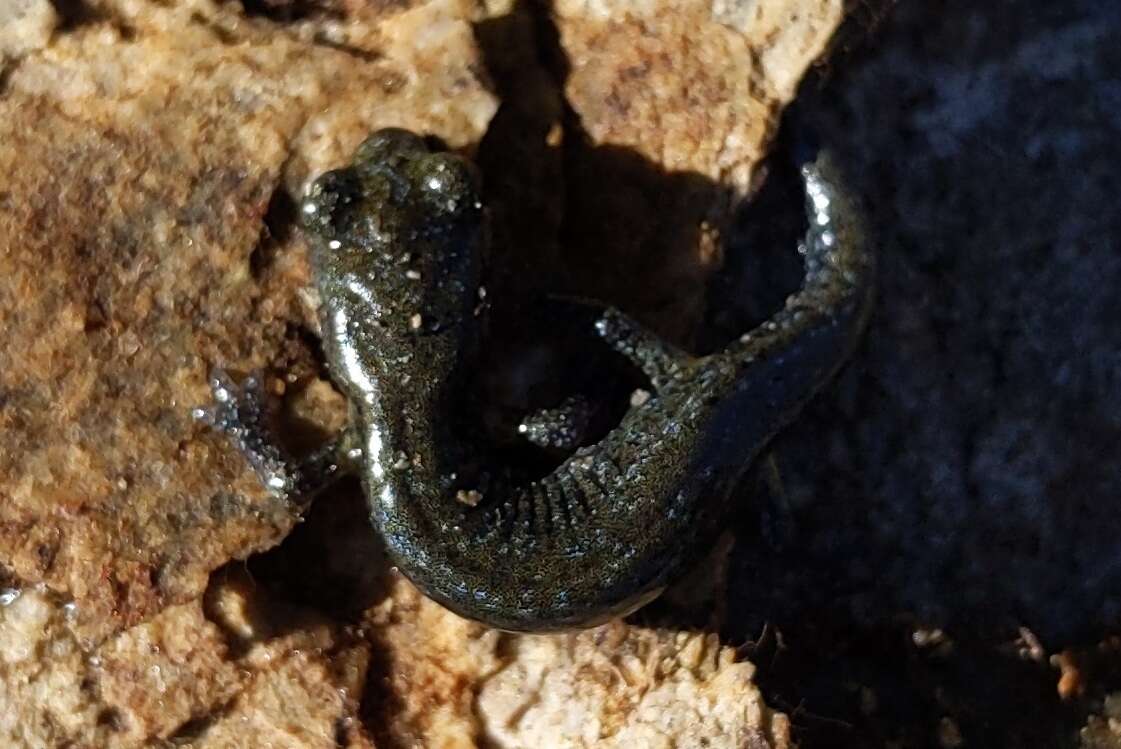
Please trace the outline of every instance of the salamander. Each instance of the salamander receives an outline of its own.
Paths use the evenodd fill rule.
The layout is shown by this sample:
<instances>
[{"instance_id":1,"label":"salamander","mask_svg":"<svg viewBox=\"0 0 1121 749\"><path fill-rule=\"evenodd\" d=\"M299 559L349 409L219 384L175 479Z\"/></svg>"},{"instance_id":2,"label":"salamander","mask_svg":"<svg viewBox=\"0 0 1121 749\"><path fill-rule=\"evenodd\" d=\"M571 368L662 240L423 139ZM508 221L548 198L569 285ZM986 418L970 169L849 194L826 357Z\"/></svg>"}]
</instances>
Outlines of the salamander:
<instances>
[{"instance_id":1,"label":"salamander","mask_svg":"<svg viewBox=\"0 0 1121 749\"><path fill-rule=\"evenodd\" d=\"M871 307L874 263L856 204L843 185L833 159L826 150L802 167L809 227L798 248L805 261L804 283L769 320L715 353L698 357L677 349L617 309L604 306L589 331L640 368L650 384L650 398L632 405L618 424L597 442L575 449L549 474L533 480L502 480L480 471L482 442L452 417L478 351L478 315L484 211L474 168L464 157L429 149L424 139L402 129L376 131L357 150L349 166L325 173L311 184L301 205L303 227L310 240L313 276L321 301L319 313L328 370L351 404L351 424L340 438L297 464L287 459L262 430L260 381L252 378L239 387L219 372L211 379L216 405L198 413L231 436L272 492L295 499L310 495L329 477L351 470L359 472L373 529L383 538L391 562L430 598L463 616L509 631L551 631L592 626L631 612L654 598L710 546L731 508L733 491L749 466L851 354Z\"/></svg>"}]
</instances>

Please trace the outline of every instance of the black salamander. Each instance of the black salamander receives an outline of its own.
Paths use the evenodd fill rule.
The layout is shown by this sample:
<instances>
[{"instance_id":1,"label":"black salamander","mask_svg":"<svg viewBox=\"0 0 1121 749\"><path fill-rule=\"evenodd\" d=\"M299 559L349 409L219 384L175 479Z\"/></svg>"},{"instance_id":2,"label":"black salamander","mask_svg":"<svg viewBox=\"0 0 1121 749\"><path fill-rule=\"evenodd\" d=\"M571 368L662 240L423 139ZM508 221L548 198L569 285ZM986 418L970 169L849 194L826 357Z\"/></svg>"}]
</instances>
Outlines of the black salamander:
<instances>
[{"instance_id":1,"label":"black salamander","mask_svg":"<svg viewBox=\"0 0 1121 749\"><path fill-rule=\"evenodd\" d=\"M827 152L802 168L810 226L799 249L805 260L805 283L770 320L717 353L697 358L675 349L615 309L606 309L594 323L599 337L642 369L653 393L596 444L576 449L550 475L518 485L480 484L472 470L479 448L468 434L456 434L449 413L476 349L483 210L471 164L452 154L431 152L420 137L401 130L381 130L365 140L350 165L317 178L302 204L304 227L311 239L314 278L321 300L320 316L329 371L352 403L351 425L342 437L295 466L260 432L260 384L252 378L239 389L221 374L213 378L216 406L199 414L232 436L270 489L291 498L310 495L325 477L350 469L360 472L374 529L383 538L393 563L427 595L461 615L507 630L542 631L591 626L625 614L653 599L711 544L728 511L731 492L755 458L847 358L862 331L871 303L873 261L854 200L847 194Z\"/></svg>"}]
</instances>

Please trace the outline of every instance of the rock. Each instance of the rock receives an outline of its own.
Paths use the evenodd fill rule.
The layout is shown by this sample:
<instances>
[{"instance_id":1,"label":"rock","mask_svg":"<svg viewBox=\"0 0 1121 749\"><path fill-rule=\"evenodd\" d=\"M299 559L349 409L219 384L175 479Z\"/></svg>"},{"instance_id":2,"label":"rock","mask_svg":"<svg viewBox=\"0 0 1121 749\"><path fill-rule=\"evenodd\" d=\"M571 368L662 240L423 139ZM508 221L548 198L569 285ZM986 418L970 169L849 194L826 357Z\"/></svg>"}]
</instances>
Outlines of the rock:
<instances>
[{"instance_id":1,"label":"rock","mask_svg":"<svg viewBox=\"0 0 1121 749\"><path fill-rule=\"evenodd\" d=\"M29 52L40 49L46 45L59 20L53 5L46 0L12 0L0 6L0 65L4 64L8 58L17 58Z\"/></svg>"},{"instance_id":2,"label":"rock","mask_svg":"<svg viewBox=\"0 0 1121 749\"><path fill-rule=\"evenodd\" d=\"M95 646L76 633L74 604L63 604L41 586L24 591L0 611L0 703L5 706L0 731L5 746L38 747L72 745L113 748L145 745L151 739L173 739L177 746L212 747L257 746L334 747L338 724L354 717L357 704L345 695L360 692L369 648L363 642L351 642L343 631L313 615L297 615L282 606L268 605L271 622L287 621L300 625L281 635L232 613L221 621L253 635L234 640L204 614L201 600L167 607L151 619ZM238 588L223 580L214 587L213 598L260 598L242 578ZM254 609L224 601L223 609ZM269 602L256 600L256 609L265 608Z\"/></svg>"},{"instance_id":3,"label":"rock","mask_svg":"<svg viewBox=\"0 0 1121 749\"><path fill-rule=\"evenodd\" d=\"M563 635L519 635L496 632L460 619L425 598L402 579L386 602L370 611L370 623L383 652L398 654L382 675L385 689L399 700L396 711L377 717L390 723L382 728L387 744L400 735L416 737L423 746L472 747L482 745L529 749L536 747L669 747L679 745L684 736L714 747L791 747L787 717L767 707L752 680L754 666L736 660L733 649L722 646L715 635L648 629L619 622L586 631Z\"/></svg>"},{"instance_id":4,"label":"rock","mask_svg":"<svg viewBox=\"0 0 1121 749\"><path fill-rule=\"evenodd\" d=\"M1116 749L1121 746L1121 694L1113 693L1105 697L1103 714L1090 716L1080 735L1082 749Z\"/></svg>"},{"instance_id":5,"label":"rock","mask_svg":"<svg viewBox=\"0 0 1121 749\"><path fill-rule=\"evenodd\" d=\"M827 0L762 3L733 0L729 2L590 2L586 0L561 0L554 9L562 48L569 59L565 95L594 144L626 146L667 171L690 171L746 195L752 188L756 165L764 157L783 105L791 100L807 65L822 55L832 35L821 31L837 27L843 16L843 4Z\"/></svg>"},{"instance_id":6,"label":"rock","mask_svg":"<svg viewBox=\"0 0 1121 749\"><path fill-rule=\"evenodd\" d=\"M295 509L273 501L223 441L191 421L190 409L209 400L205 377L211 364L242 372L300 355L292 343L310 320L299 293L308 278L303 252L272 252L293 239L283 215L304 182L348 153L371 127L392 123L441 132L454 145L477 141L494 109L494 100L470 69L477 64L469 24L454 4L438 3L348 29L342 41L313 43L291 30L204 3L163 8L106 5L104 21L80 26L11 69L1 104L0 301L10 340L0 356L4 449L0 454L0 556L16 576L27 584L41 582L77 600L88 635L95 638L144 620L168 604L200 595L212 569L277 543L296 521Z\"/></svg>"}]
</instances>

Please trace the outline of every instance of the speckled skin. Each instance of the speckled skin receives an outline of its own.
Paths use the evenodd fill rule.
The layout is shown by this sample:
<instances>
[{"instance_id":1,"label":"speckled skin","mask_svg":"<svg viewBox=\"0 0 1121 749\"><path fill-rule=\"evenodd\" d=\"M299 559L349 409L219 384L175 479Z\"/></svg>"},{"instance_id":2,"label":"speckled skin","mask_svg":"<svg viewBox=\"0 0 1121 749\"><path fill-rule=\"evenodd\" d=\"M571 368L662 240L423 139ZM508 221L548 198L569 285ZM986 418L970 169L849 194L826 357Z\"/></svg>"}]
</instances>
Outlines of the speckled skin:
<instances>
[{"instance_id":1,"label":"speckled skin","mask_svg":"<svg viewBox=\"0 0 1121 749\"><path fill-rule=\"evenodd\" d=\"M402 131L377 132L360 147L350 167L323 175L313 184L303 205L306 229L312 238L315 282L322 298L321 319L329 369L352 402L350 456L357 456L372 520L396 566L429 596L464 616L507 630L542 631L591 626L628 613L655 597L712 542L737 482L770 440L845 360L861 331L870 304L873 267L855 206L841 187L827 154L803 168L811 226L802 247L806 264L805 284L767 323L716 354L697 359L672 348L616 310L608 308L594 325L600 337L643 369L655 392L596 444L577 449L550 474L537 481L507 487L478 475L474 437L458 432L451 417L475 351L482 208L470 165L454 155L430 152L420 138ZM247 447L242 444L275 491L287 492L304 483L298 470L262 471L259 445ZM230 432L236 416L220 424Z\"/></svg>"}]
</instances>

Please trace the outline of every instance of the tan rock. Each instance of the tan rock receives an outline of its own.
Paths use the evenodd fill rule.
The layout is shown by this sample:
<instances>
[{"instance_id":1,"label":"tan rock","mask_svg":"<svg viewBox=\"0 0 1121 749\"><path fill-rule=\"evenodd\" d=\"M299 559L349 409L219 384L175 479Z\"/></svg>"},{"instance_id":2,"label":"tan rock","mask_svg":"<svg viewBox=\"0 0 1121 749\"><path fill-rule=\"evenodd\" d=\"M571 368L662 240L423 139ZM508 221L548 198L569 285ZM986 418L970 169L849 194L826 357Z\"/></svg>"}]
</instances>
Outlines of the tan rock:
<instances>
[{"instance_id":1,"label":"tan rock","mask_svg":"<svg viewBox=\"0 0 1121 749\"><path fill-rule=\"evenodd\" d=\"M298 293L308 279L303 253L285 253L255 277L253 254L271 251L267 213L282 184L296 193L311 174L340 161L372 127L394 123L442 134L453 145L477 141L493 111L494 101L477 77L471 29L456 3L436 3L348 29L346 45L370 44L370 54L303 40L300 35L204 2L162 7L126 3L103 10L108 22L79 25L39 53L24 56L10 72L0 110L0 304L9 342L0 352L0 431L0 558L26 583L44 582L76 599L92 637L147 619L167 604L201 594L210 569L276 543L296 520L293 509L271 499L227 445L192 422L189 409L208 400L205 377L212 363L243 371L277 361L294 348L292 327L310 324Z\"/></svg>"},{"instance_id":2,"label":"tan rock","mask_svg":"<svg viewBox=\"0 0 1121 749\"><path fill-rule=\"evenodd\" d=\"M731 650L722 647L714 635L646 630L619 623L567 636L506 636L504 666L481 685L478 702L486 733L502 747L640 747L665 748L687 745L718 747L789 747L789 727L786 717L769 709L751 680L754 669L748 662L735 663Z\"/></svg>"},{"instance_id":3,"label":"tan rock","mask_svg":"<svg viewBox=\"0 0 1121 749\"><path fill-rule=\"evenodd\" d=\"M843 2L836 0L758 2L747 0L687 0L670 4L652 0L560 0L554 12L571 68L566 85L566 94L594 143L627 145L667 170L696 172L745 194L751 188L754 166L762 157L782 106L792 98L805 69L823 53L833 30L843 17Z\"/></svg>"},{"instance_id":4,"label":"tan rock","mask_svg":"<svg viewBox=\"0 0 1121 749\"><path fill-rule=\"evenodd\" d=\"M113 742L119 745L137 745L147 738L172 735L183 723L218 710L243 688L244 677L234 665L221 632L204 617L198 600L191 603L168 607L150 621L127 630L96 650L87 662L96 666L85 675L100 695L103 732L112 734Z\"/></svg>"},{"instance_id":5,"label":"tan rock","mask_svg":"<svg viewBox=\"0 0 1121 749\"><path fill-rule=\"evenodd\" d=\"M1118 749L1121 745L1121 693L1114 692L1104 697L1102 714L1090 716L1085 727L1080 732L1081 745L1082 749Z\"/></svg>"},{"instance_id":6,"label":"tan rock","mask_svg":"<svg viewBox=\"0 0 1121 749\"><path fill-rule=\"evenodd\" d=\"M90 668L86 661L86 654L68 629L63 607L43 590L34 588L22 591L10 589L3 592L5 604L0 609L0 745L17 747L47 747L71 737L95 735L101 707L89 699L83 687L83 678Z\"/></svg>"},{"instance_id":7,"label":"tan rock","mask_svg":"<svg viewBox=\"0 0 1121 749\"><path fill-rule=\"evenodd\" d=\"M58 23L58 15L53 5L47 0L7 0L0 4L0 71L4 70L5 59L18 57L28 52L39 49L46 45Z\"/></svg>"},{"instance_id":8,"label":"tan rock","mask_svg":"<svg viewBox=\"0 0 1121 749\"><path fill-rule=\"evenodd\" d=\"M491 745L502 749L702 746L734 748L790 747L788 718L768 708L751 679L755 667L740 661L711 634L651 630L618 622L575 634L523 635L496 632L465 621L420 595L410 584L400 579L385 601L370 612L369 628L390 666L374 678L381 681L395 709L386 714L378 704L369 724L381 726L381 736L391 745L405 736L425 747L464 748Z\"/></svg>"},{"instance_id":9,"label":"tan rock","mask_svg":"<svg viewBox=\"0 0 1121 749\"><path fill-rule=\"evenodd\" d=\"M7 747L89 746L107 749L142 746L154 739L175 738L177 746L228 747L287 746L333 746L342 724L352 723L357 710L356 699L365 676L368 646L316 616L272 604L235 575L235 580L217 583L211 597L225 614L218 617L230 632L205 618L200 600L167 608L146 623L130 629L96 647L76 634L74 604L63 604L40 587L6 595L13 600L0 607L0 744ZM254 625L236 612L255 611L275 624L246 638L236 636ZM355 746L362 746L360 730L354 729ZM275 633L282 625L292 627L289 633ZM240 599L249 605L237 606L230 599ZM233 636L235 648L226 644Z\"/></svg>"}]
</instances>

